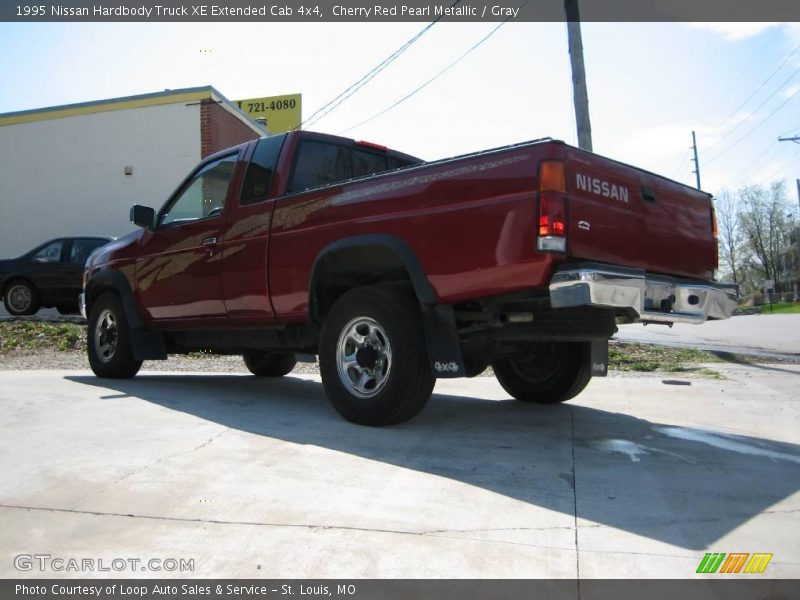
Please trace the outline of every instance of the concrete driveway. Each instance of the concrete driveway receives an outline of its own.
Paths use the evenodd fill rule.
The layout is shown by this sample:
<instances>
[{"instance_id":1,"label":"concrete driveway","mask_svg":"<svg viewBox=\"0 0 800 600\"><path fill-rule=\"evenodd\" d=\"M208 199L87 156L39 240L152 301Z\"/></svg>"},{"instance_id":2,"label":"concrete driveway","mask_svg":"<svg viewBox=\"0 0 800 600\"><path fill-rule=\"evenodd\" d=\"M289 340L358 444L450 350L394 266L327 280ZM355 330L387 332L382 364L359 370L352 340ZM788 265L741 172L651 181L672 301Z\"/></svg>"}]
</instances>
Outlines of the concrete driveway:
<instances>
[{"instance_id":1,"label":"concrete driveway","mask_svg":"<svg viewBox=\"0 0 800 600\"><path fill-rule=\"evenodd\" d=\"M108 576L102 573L18 572L12 562L19 553L110 560L117 557L193 559L194 572L111 572L112 577L304 577L692 578L705 552L769 552L775 554L763 577L800 577L800 366L724 366L725 379L664 379L662 375L618 376L594 380L576 402L552 407L529 406L509 399L492 377L440 382L427 409L409 424L375 430L346 423L329 406L316 376L288 377L275 382L234 375L144 373L131 381L100 381L87 372L0 371L0 577Z\"/></svg>"},{"instance_id":2,"label":"concrete driveway","mask_svg":"<svg viewBox=\"0 0 800 600\"><path fill-rule=\"evenodd\" d=\"M701 325L676 324L671 328L661 325L652 325L644 326L640 323L620 326L616 338L625 341L651 343L671 346L688 347L708 350L768 357L772 356L779 360L800 360L800 314L740 315L727 320L705 322Z\"/></svg>"}]
</instances>

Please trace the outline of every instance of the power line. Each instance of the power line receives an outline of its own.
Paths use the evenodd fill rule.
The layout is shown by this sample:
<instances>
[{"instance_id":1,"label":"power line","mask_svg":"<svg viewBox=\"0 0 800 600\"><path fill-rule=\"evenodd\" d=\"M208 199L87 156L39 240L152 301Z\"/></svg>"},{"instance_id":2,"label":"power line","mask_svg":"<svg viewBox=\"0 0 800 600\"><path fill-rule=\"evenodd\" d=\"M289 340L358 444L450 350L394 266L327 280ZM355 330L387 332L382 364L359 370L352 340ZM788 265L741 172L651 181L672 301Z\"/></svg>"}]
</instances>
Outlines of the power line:
<instances>
[{"instance_id":1,"label":"power line","mask_svg":"<svg viewBox=\"0 0 800 600\"><path fill-rule=\"evenodd\" d=\"M379 117L395 108L416 94L457 64L469 54L476 49L498 31L502 26L508 22L510 17L502 22L455 60L428 80L394 103L381 111L362 121L339 132L341 134L361 126Z\"/></svg>"},{"instance_id":2,"label":"power line","mask_svg":"<svg viewBox=\"0 0 800 600\"><path fill-rule=\"evenodd\" d=\"M743 180L753 174L757 172L767 164L774 156L778 154L781 147L776 140L772 140L763 152L754 160L750 162L750 166L746 169L735 179L729 184L732 186Z\"/></svg>"},{"instance_id":3,"label":"power line","mask_svg":"<svg viewBox=\"0 0 800 600\"><path fill-rule=\"evenodd\" d=\"M782 61L760 85L724 120L709 133L712 134L718 131L750 101L777 73L800 49L799 45Z\"/></svg>"},{"instance_id":4,"label":"power line","mask_svg":"<svg viewBox=\"0 0 800 600\"><path fill-rule=\"evenodd\" d=\"M756 108L749 114L754 115L764 106L781 90L793 79L800 73L800 68L798 68ZM746 122L746 118L735 125L724 134L704 149L706 150L712 148L730 135ZM719 128L712 131L717 131Z\"/></svg>"},{"instance_id":5,"label":"power line","mask_svg":"<svg viewBox=\"0 0 800 600\"><path fill-rule=\"evenodd\" d=\"M800 88L799 88L793 93L769 114L735 142L718 154L705 162L706 166L722 156L738 145L742 141L750 135L780 110L800 92Z\"/></svg>"},{"instance_id":6,"label":"power line","mask_svg":"<svg viewBox=\"0 0 800 600\"><path fill-rule=\"evenodd\" d=\"M670 179L675 179L679 175L683 168L685 162L690 156L690 152L688 148L684 153L680 161L676 167L672 172L674 172Z\"/></svg>"},{"instance_id":7,"label":"power line","mask_svg":"<svg viewBox=\"0 0 800 600\"><path fill-rule=\"evenodd\" d=\"M800 159L800 150L796 154L765 178L766 181L770 181L773 178L779 173L788 168L791 164Z\"/></svg>"},{"instance_id":8,"label":"power line","mask_svg":"<svg viewBox=\"0 0 800 600\"><path fill-rule=\"evenodd\" d=\"M326 116L363 87L371 80L386 68L430 30L444 15L440 15L405 43L358 80L312 114L309 118L302 122L298 128L314 124ZM460 0L455 0L451 6L454 7L462 1Z\"/></svg>"}]
</instances>

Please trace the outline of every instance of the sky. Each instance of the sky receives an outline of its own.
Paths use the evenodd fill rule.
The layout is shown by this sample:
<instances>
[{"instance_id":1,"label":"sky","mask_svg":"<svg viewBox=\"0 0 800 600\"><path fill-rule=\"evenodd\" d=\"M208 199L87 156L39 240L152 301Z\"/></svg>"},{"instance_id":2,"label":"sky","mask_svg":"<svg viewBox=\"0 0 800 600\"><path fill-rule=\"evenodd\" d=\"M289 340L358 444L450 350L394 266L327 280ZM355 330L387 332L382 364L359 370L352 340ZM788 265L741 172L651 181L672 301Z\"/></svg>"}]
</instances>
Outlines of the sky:
<instances>
[{"instance_id":1,"label":"sky","mask_svg":"<svg viewBox=\"0 0 800 600\"><path fill-rule=\"evenodd\" d=\"M796 199L795 179L800 177L800 144L776 141L779 136L800 135L800 23L683 23L582 23L594 152L695 185L690 159L691 131L696 130L703 190L714 192L784 179L791 199ZM294 93L302 93L305 119L377 65L425 27L423 23L288 24L96 23L0 23L0 113L211 84L231 100ZM312 128L378 143L430 160L547 136L577 144L565 23L508 23L414 96L367 124L348 129L388 107L442 71L497 27L497 23L437 23L399 58Z\"/></svg>"}]
</instances>

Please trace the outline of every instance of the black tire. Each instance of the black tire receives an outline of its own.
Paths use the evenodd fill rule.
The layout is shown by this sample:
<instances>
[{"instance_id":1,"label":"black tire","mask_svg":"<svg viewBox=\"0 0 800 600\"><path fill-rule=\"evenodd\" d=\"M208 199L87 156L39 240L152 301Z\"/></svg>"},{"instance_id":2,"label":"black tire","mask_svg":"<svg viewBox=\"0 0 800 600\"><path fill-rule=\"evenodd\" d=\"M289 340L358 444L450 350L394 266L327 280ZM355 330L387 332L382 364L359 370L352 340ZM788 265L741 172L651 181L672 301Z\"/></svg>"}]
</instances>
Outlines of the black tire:
<instances>
[{"instance_id":1,"label":"black tire","mask_svg":"<svg viewBox=\"0 0 800 600\"><path fill-rule=\"evenodd\" d=\"M245 364L250 372L254 375L260 377L281 377L291 372L294 368L296 364L296 359L294 353L271 353L260 351L249 351L242 354Z\"/></svg>"},{"instance_id":2,"label":"black tire","mask_svg":"<svg viewBox=\"0 0 800 600\"><path fill-rule=\"evenodd\" d=\"M90 366L95 375L102 378L122 379L134 377L142 365L142 361L135 360L132 350L130 330L121 302L117 295L111 292L103 293L92 305L89 317L87 336L87 350Z\"/></svg>"},{"instance_id":3,"label":"black tire","mask_svg":"<svg viewBox=\"0 0 800 600\"><path fill-rule=\"evenodd\" d=\"M77 304L73 305L69 304L70 305L60 305L56 307L59 314L64 315L70 315L79 314L79 309Z\"/></svg>"},{"instance_id":4,"label":"black tire","mask_svg":"<svg viewBox=\"0 0 800 600\"><path fill-rule=\"evenodd\" d=\"M552 404L566 401L578 395L586 386L592 377L591 364L591 344L587 342L544 342L531 344L529 353L524 356L497 359L493 365L494 372L501 386L513 397L521 401L540 404Z\"/></svg>"},{"instance_id":5,"label":"black tire","mask_svg":"<svg viewBox=\"0 0 800 600\"><path fill-rule=\"evenodd\" d=\"M5 307L8 313L15 316L33 315L40 309L40 298L35 286L29 282L24 280L16 280L9 283L4 290L3 298Z\"/></svg>"},{"instance_id":6,"label":"black tire","mask_svg":"<svg viewBox=\"0 0 800 600\"><path fill-rule=\"evenodd\" d=\"M354 423L371 426L382 426L404 422L418 414L430 398L435 380L431 374L418 301L412 292L404 286L382 285L357 288L346 293L335 304L324 322L321 334L319 357L321 376L326 393L334 408L346 419ZM358 346L355 341L357 336L364 336L364 345ZM353 357L351 366L347 366L345 359L348 355Z\"/></svg>"}]
</instances>

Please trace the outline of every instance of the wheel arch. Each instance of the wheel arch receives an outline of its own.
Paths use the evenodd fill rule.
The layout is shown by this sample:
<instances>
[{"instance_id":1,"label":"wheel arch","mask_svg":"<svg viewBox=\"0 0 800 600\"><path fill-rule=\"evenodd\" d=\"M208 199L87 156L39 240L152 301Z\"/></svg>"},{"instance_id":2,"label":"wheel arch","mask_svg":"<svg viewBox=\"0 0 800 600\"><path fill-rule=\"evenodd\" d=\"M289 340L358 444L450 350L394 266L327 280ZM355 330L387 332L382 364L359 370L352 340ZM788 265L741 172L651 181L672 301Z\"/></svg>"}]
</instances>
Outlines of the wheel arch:
<instances>
[{"instance_id":1,"label":"wheel arch","mask_svg":"<svg viewBox=\"0 0 800 600\"><path fill-rule=\"evenodd\" d=\"M12 273L5 278L0 289L0 293L4 299L7 289L14 283L21 281L27 283L33 288L35 292L40 293L39 288L31 278L21 273Z\"/></svg>"},{"instance_id":2,"label":"wheel arch","mask_svg":"<svg viewBox=\"0 0 800 600\"><path fill-rule=\"evenodd\" d=\"M318 255L312 267L309 284L309 315L311 322L320 325L335 302L346 292L356 287L382 283L407 282L412 287L419 304L431 371L435 377L463 377L465 370L452 306L439 303L438 297L413 249L402 239L389 234L364 234L341 239L326 246Z\"/></svg>"},{"instance_id":3,"label":"wheel arch","mask_svg":"<svg viewBox=\"0 0 800 600\"><path fill-rule=\"evenodd\" d=\"M86 312L87 316L91 315L92 304L104 293L109 292L115 293L120 299L130 331L134 357L138 360L162 360L167 358L166 346L164 337L161 333L147 328L140 313L131 287L127 279L120 271L112 269L106 269L93 274L87 283L85 291Z\"/></svg>"},{"instance_id":4,"label":"wheel arch","mask_svg":"<svg viewBox=\"0 0 800 600\"><path fill-rule=\"evenodd\" d=\"M122 303L126 318L131 328L142 328L144 324L135 301L133 292L127 279L120 271L108 269L97 272L88 281L85 291L86 313L90 314L92 305L103 293L112 292L117 295Z\"/></svg>"},{"instance_id":5,"label":"wheel arch","mask_svg":"<svg viewBox=\"0 0 800 600\"><path fill-rule=\"evenodd\" d=\"M319 253L312 266L309 284L309 316L312 322L319 324L339 297L351 289L364 285L379 283L403 281L410 283L419 301L424 305L437 305L438 297L414 251L404 240L389 234L365 234L340 239L328 245Z\"/></svg>"}]
</instances>

